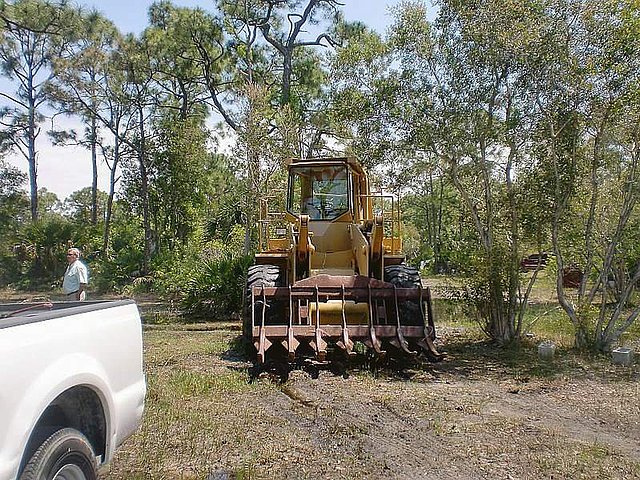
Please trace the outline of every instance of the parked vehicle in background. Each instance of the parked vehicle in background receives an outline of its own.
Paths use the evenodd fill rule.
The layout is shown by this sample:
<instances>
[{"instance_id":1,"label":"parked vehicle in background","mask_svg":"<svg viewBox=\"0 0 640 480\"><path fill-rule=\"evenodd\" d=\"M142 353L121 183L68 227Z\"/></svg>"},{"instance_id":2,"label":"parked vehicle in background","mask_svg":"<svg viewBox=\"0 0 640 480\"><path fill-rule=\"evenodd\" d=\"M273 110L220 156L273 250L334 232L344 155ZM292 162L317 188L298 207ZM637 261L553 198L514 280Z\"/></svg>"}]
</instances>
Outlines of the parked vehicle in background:
<instances>
[{"instance_id":1,"label":"parked vehicle in background","mask_svg":"<svg viewBox=\"0 0 640 480\"><path fill-rule=\"evenodd\" d=\"M65 302L34 305L20 304L0 305L0 464L0 480L63 480L97 479L97 469L111 460L117 448L138 428L142 417L146 387L143 371L141 322L137 306L130 300L115 301Z\"/></svg>"},{"instance_id":2,"label":"parked vehicle in background","mask_svg":"<svg viewBox=\"0 0 640 480\"><path fill-rule=\"evenodd\" d=\"M549 255L550 254L542 252L544 253L538 253L532 254L521 260L521 264L520 264L522 272L532 271L540 269L545 269L548 263Z\"/></svg>"}]
</instances>

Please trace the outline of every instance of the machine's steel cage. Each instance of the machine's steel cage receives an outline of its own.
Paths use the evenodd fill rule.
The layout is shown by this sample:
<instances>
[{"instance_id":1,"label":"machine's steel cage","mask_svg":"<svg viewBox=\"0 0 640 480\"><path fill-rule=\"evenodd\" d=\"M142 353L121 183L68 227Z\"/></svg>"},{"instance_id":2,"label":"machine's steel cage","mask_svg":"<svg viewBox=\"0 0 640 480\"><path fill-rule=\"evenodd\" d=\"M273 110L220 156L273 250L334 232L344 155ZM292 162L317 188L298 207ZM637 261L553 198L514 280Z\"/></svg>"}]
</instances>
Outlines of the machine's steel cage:
<instances>
[{"instance_id":1,"label":"machine's steel cage","mask_svg":"<svg viewBox=\"0 0 640 480\"><path fill-rule=\"evenodd\" d=\"M389 283L362 276L342 277L340 286L335 284L335 277L330 280L323 275L285 287L254 286L251 292L251 302L252 334L260 363L265 361L267 350L278 340L287 352L290 359L294 359L301 342L309 345L314 352L317 359L323 361L326 356L328 344L334 344L348 354L353 354L354 341L359 341L383 355L383 340L410 355L417 355L417 351L411 349L412 345L421 348L429 355L439 355L434 346L435 332L430 289L399 288ZM403 301L413 301L420 306L422 323L416 325L402 325L399 304ZM327 324L322 321L320 304L329 301L340 301L342 306L341 322L337 324ZM347 319L345 306L349 302L368 304L367 323L350 323ZM256 308L257 305L282 305L285 313L277 324L270 324L267 319L267 308ZM308 307L315 304L315 308Z\"/></svg>"}]
</instances>

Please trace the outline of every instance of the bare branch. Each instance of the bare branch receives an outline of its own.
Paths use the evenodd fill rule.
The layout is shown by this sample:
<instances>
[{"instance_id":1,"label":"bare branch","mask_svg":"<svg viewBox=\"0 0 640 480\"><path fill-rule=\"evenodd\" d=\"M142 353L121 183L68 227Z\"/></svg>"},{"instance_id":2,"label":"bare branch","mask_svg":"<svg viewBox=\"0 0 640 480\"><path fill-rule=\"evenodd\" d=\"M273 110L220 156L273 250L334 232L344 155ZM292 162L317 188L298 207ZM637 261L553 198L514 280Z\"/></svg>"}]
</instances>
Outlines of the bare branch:
<instances>
[{"instance_id":1,"label":"bare branch","mask_svg":"<svg viewBox=\"0 0 640 480\"><path fill-rule=\"evenodd\" d=\"M323 33L318 36L315 41L299 42L295 44L296 47L301 46L322 46L327 47L322 42L322 40L326 40L332 48L342 47L342 43L337 41L332 38L329 34Z\"/></svg>"}]
</instances>

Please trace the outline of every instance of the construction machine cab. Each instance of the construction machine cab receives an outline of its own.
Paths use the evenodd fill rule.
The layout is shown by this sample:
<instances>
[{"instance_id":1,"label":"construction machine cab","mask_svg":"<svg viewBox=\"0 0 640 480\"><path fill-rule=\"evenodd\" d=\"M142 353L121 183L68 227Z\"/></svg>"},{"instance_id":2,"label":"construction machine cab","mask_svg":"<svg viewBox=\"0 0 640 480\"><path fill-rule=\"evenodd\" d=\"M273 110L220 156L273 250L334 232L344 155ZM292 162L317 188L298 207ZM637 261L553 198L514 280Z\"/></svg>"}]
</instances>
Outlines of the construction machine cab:
<instances>
[{"instance_id":1,"label":"construction machine cab","mask_svg":"<svg viewBox=\"0 0 640 480\"><path fill-rule=\"evenodd\" d=\"M349 172L345 163L336 165L328 165L318 168L304 165L291 168L289 174L289 190L287 206L288 212L296 216L307 214L310 220L315 221L320 220L331 221L350 211L354 200L350 198L349 177Z\"/></svg>"}]
</instances>

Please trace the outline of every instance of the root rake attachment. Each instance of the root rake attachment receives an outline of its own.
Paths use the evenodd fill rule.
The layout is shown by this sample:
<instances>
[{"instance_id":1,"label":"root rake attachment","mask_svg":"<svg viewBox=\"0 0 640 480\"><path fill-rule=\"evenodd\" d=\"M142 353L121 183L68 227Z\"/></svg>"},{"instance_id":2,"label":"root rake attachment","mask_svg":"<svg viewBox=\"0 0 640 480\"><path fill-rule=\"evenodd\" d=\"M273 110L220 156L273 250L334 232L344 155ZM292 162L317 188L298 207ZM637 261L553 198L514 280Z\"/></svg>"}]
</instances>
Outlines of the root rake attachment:
<instances>
[{"instance_id":1,"label":"root rake attachment","mask_svg":"<svg viewBox=\"0 0 640 480\"><path fill-rule=\"evenodd\" d=\"M266 361L267 352L275 345L280 345L291 363L302 352L313 352L317 361L325 362L329 346L334 345L348 356L354 356L354 342L360 342L366 345L379 357L387 355L387 347L402 355L416 356L421 349L430 361L440 361L443 357L434 346L435 333L429 288L400 288L390 283L364 276L343 276L320 275L304 279L286 287L258 286L251 287L252 340L257 352L257 361L261 364ZM420 308L420 318L405 316L402 306L409 303L418 304Z\"/></svg>"}]
</instances>

